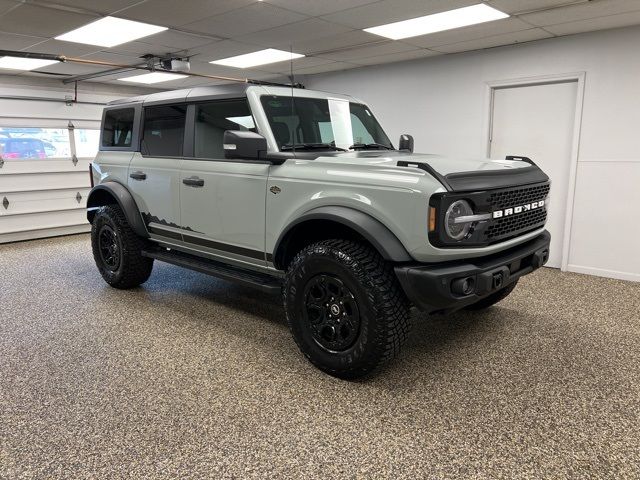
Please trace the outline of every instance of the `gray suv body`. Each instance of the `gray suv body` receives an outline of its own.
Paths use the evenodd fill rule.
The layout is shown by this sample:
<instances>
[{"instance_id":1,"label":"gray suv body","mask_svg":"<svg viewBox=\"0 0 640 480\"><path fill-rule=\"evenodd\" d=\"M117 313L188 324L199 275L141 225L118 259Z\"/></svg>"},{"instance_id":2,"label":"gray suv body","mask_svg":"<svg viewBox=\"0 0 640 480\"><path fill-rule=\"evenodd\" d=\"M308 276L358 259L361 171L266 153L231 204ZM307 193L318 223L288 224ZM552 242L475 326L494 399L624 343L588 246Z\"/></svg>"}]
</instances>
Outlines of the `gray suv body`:
<instances>
[{"instance_id":1,"label":"gray suv body","mask_svg":"<svg viewBox=\"0 0 640 480\"><path fill-rule=\"evenodd\" d=\"M282 295L289 326L302 352L319 368L337 377L354 378L366 375L397 354L409 331L409 311L411 304L428 313L448 313L461 308L482 309L496 303L512 291L519 278L547 262L550 236L545 230L549 178L526 156L494 160L457 159L413 153L413 139L405 134L396 149L366 104L349 96L286 87L259 85L233 85L166 92L114 102L104 109L100 151L91 167L92 191L87 202L94 256L103 278L115 288L131 288L148 280L154 260L168 262Z\"/></svg>"}]
</instances>

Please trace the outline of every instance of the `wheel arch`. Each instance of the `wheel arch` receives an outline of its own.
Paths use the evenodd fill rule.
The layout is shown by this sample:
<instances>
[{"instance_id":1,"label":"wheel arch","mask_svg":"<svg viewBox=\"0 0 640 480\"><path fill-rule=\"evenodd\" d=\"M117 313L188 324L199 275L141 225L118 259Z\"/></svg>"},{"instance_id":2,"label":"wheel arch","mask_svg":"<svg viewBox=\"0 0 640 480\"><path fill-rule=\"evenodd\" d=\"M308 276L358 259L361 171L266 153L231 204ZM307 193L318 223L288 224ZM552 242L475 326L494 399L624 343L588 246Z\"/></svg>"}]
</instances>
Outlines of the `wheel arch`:
<instances>
[{"instance_id":1,"label":"wheel arch","mask_svg":"<svg viewBox=\"0 0 640 480\"><path fill-rule=\"evenodd\" d=\"M94 187L90 192L87 201L87 220L92 223L96 212L99 207L116 204L121 208L129 224L137 235L145 237L149 237L147 230L135 200L127 188L119 183L111 181L100 184Z\"/></svg>"},{"instance_id":2,"label":"wheel arch","mask_svg":"<svg viewBox=\"0 0 640 480\"><path fill-rule=\"evenodd\" d=\"M407 262L413 260L396 235L378 220L366 213L352 208L340 206L323 206L309 211L289 224L280 235L275 245L271 258L276 268L284 269L298 250L313 241L346 236L350 239L364 240L368 243L386 260L397 262Z\"/></svg>"}]
</instances>

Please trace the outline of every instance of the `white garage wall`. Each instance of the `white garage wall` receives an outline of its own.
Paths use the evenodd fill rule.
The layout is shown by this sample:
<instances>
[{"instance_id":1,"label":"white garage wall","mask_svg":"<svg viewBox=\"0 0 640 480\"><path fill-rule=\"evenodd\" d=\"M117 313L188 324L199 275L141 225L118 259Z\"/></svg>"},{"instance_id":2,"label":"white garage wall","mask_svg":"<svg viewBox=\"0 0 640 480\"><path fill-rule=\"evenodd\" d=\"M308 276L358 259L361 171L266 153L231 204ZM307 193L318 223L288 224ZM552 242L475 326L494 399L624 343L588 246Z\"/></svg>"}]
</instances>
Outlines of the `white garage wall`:
<instances>
[{"instance_id":1,"label":"white garage wall","mask_svg":"<svg viewBox=\"0 0 640 480\"><path fill-rule=\"evenodd\" d=\"M79 156L75 165L69 153L65 157L40 159L5 159L0 169L0 243L87 231L89 226L86 220L86 199L90 188L88 166L92 158ZM79 103L68 105L61 101L50 101L74 95L72 86L62 86L60 82L30 77L0 76L0 127L18 128L25 127L67 129L70 122L77 129L98 130L104 104L114 99L149 92L143 89L95 84L80 84L78 95Z\"/></svg>"},{"instance_id":2,"label":"white garage wall","mask_svg":"<svg viewBox=\"0 0 640 480\"><path fill-rule=\"evenodd\" d=\"M449 155L487 157L488 99L487 82L579 72L586 72L586 78L568 266L570 271L640 281L640 110L640 26L552 39L499 48L307 77L306 87L354 95L370 105L395 142L401 133L414 134L417 152L431 152Z\"/></svg>"}]
</instances>

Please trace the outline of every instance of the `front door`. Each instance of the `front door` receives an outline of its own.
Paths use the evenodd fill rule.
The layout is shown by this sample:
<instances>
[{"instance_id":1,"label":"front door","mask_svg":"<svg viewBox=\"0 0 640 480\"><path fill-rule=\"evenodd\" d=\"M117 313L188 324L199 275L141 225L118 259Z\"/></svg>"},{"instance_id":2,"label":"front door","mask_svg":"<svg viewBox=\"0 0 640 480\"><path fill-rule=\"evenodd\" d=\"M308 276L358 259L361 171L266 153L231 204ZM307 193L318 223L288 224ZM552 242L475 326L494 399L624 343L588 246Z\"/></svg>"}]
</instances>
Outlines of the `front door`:
<instances>
[{"instance_id":1,"label":"front door","mask_svg":"<svg viewBox=\"0 0 640 480\"><path fill-rule=\"evenodd\" d=\"M246 98L242 99L222 100L195 105L195 113L193 158L186 158L182 163L180 179L181 197L181 221L184 241L193 248L243 263L265 266L265 194L270 165L264 162L225 160L223 146L223 135L225 130L254 130L255 128Z\"/></svg>"},{"instance_id":2,"label":"front door","mask_svg":"<svg viewBox=\"0 0 640 480\"><path fill-rule=\"evenodd\" d=\"M140 152L135 153L128 169L128 186L134 197L149 231L153 238L177 240L182 240L180 213L180 168L182 160L186 113L187 107L183 105L150 106L144 109L144 126Z\"/></svg>"}]
</instances>

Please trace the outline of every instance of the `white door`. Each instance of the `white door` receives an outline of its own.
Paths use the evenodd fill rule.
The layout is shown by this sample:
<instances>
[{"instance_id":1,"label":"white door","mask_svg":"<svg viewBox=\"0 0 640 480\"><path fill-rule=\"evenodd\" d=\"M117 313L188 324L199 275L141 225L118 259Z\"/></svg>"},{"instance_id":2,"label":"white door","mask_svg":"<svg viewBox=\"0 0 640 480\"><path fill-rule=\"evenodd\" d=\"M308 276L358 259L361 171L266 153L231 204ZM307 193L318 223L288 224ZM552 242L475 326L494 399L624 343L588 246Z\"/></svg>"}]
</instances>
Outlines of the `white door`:
<instances>
[{"instance_id":1,"label":"white door","mask_svg":"<svg viewBox=\"0 0 640 480\"><path fill-rule=\"evenodd\" d=\"M493 92L492 123L490 142L490 158L503 158L507 155L520 155L530 157L552 180L550 198L549 213L546 227L552 234L550 257L547 266L560 268L562 261L562 251L566 205L568 198L568 192L578 81L569 81L562 83L557 83L496 88Z\"/></svg>"}]
</instances>

